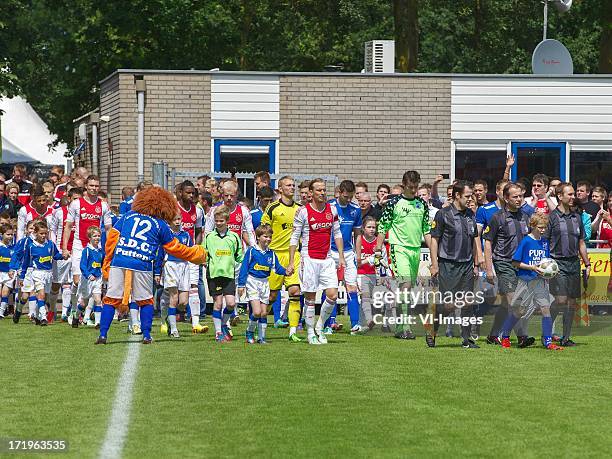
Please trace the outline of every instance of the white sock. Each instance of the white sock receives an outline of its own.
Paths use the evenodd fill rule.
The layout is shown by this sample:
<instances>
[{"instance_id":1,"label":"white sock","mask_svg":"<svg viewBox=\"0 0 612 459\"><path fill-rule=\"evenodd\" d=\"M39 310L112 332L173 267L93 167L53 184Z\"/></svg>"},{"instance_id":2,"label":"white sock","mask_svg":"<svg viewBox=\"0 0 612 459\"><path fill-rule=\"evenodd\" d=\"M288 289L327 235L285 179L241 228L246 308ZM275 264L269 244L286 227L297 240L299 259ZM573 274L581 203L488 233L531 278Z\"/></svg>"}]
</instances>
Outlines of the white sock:
<instances>
[{"instance_id":1,"label":"white sock","mask_svg":"<svg viewBox=\"0 0 612 459\"><path fill-rule=\"evenodd\" d=\"M256 328L257 328L258 322L258 318L254 318L252 321L249 317L249 320L247 330L252 333L254 333Z\"/></svg>"},{"instance_id":2,"label":"white sock","mask_svg":"<svg viewBox=\"0 0 612 459\"><path fill-rule=\"evenodd\" d=\"M36 317L37 312L38 308L36 299L34 300L28 300L28 305L30 313L29 315L33 317Z\"/></svg>"},{"instance_id":3,"label":"white sock","mask_svg":"<svg viewBox=\"0 0 612 459\"><path fill-rule=\"evenodd\" d=\"M267 318L260 318L258 322L258 336L259 340L264 340L267 327Z\"/></svg>"},{"instance_id":4,"label":"white sock","mask_svg":"<svg viewBox=\"0 0 612 459\"><path fill-rule=\"evenodd\" d=\"M3 301L3 302L0 303L0 315L3 316L8 306L8 303Z\"/></svg>"},{"instance_id":5,"label":"white sock","mask_svg":"<svg viewBox=\"0 0 612 459\"><path fill-rule=\"evenodd\" d=\"M94 316L95 324L100 324L101 320L101 311L94 311Z\"/></svg>"},{"instance_id":6,"label":"white sock","mask_svg":"<svg viewBox=\"0 0 612 459\"><path fill-rule=\"evenodd\" d=\"M130 321L131 325L140 325L139 316L139 309L130 309L129 311Z\"/></svg>"},{"instance_id":7,"label":"white sock","mask_svg":"<svg viewBox=\"0 0 612 459\"><path fill-rule=\"evenodd\" d=\"M77 298L78 284L71 284L70 304L74 311L77 307Z\"/></svg>"},{"instance_id":8,"label":"white sock","mask_svg":"<svg viewBox=\"0 0 612 459\"><path fill-rule=\"evenodd\" d=\"M320 333L326 320L328 319L333 311L335 305L335 301L331 302L326 298L321 307L320 315L316 325L316 330L318 334Z\"/></svg>"},{"instance_id":9,"label":"white sock","mask_svg":"<svg viewBox=\"0 0 612 459\"><path fill-rule=\"evenodd\" d=\"M290 327L289 335L291 335L297 333L297 327Z\"/></svg>"},{"instance_id":10,"label":"white sock","mask_svg":"<svg viewBox=\"0 0 612 459\"><path fill-rule=\"evenodd\" d=\"M114 315L113 320L117 320L119 316L119 313L117 309L115 309L115 311Z\"/></svg>"},{"instance_id":11,"label":"white sock","mask_svg":"<svg viewBox=\"0 0 612 459\"><path fill-rule=\"evenodd\" d=\"M40 307L38 311L38 316L40 320L46 320L47 309L46 305L44 305Z\"/></svg>"},{"instance_id":12,"label":"white sock","mask_svg":"<svg viewBox=\"0 0 612 459\"><path fill-rule=\"evenodd\" d=\"M215 328L215 332L216 334L221 333L222 325L222 319L213 315L213 323Z\"/></svg>"},{"instance_id":13,"label":"white sock","mask_svg":"<svg viewBox=\"0 0 612 459\"><path fill-rule=\"evenodd\" d=\"M192 321L192 325L199 323L200 307L200 301L198 293L197 287L192 287L189 292L189 304L191 313ZM198 319L194 322L193 320L195 316Z\"/></svg>"},{"instance_id":14,"label":"white sock","mask_svg":"<svg viewBox=\"0 0 612 459\"><path fill-rule=\"evenodd\" d=\"M173 332L177 331L177 326L176 315L170 315L170 313L167 317L168 323L170 326L170 331Z\"/></svg>"},{"instance_id":15,"label":"white sock","mask_svg":"<svg viewBox=\"0 0 612 459\"><path fill-rule=\"evenodd\" d=\"M68 309L70 305L71 301L71 288L70 284L66 285L62 285L62 316L65 316L64 317L68 315Z\"/></svg>"},{"instance_id":16,"label":"white sock","mask_svg":"<svg viewBox=\"0 0 612 459\"><path fill-rule=\"evenodd\" d=\"M307 329L307 333L309 338L315 334L314 329L315 306L314 302L308 301L310 300L305 300L305 306L304 308L305 312L304 316Z\"/></svg>"},{"instance_id":17,"label":"white sock","mask_svg":"<svg viewBox=\"0 0 612 459\"><path fill-rule=\"evenodd\" d=\"M85 309L84 318L85 323L91 319L92 308L93 309L90 302L88 300L87 305Z\"/></svg>"}]
</instances>

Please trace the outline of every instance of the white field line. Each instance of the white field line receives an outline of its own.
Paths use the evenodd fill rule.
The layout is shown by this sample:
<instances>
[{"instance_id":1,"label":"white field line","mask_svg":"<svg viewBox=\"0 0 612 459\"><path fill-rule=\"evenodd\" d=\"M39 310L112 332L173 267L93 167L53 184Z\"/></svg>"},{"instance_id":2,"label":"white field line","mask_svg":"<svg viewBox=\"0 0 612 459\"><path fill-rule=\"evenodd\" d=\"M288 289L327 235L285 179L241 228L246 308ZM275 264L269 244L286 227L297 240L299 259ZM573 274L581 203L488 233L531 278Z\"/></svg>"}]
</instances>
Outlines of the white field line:
<instances>
[{"instance_id":1,"label":"white field line","mask_svg":"<svg viewBox=\"0 0 612 459\"><path fill-rule=\"evenodd\" d=\"M139 340L129 344L125 361L118 381L112 410L105 437L103 441L99 455L100 459L110 459L121 458L123 448L128 431L130 413L133 395L133 388L137 373L139 357L142 345Z\"/></svg>"}]
</instances>

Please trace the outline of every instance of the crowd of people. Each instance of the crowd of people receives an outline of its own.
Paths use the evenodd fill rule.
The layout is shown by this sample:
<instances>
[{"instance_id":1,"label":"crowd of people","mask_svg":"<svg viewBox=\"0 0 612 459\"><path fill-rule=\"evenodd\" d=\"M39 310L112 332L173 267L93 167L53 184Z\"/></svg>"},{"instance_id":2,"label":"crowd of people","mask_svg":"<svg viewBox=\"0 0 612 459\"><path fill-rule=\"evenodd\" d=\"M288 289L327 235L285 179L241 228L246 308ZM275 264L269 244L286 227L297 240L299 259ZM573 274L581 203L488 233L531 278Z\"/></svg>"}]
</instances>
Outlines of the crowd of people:
<instances>
[{"instance_id":1,"label":"crowd of people","mask_svg":"<svg viewBox=\"0 0 612 459\"><path fill-rule=\"evenodd\" d=\"M478 301L462 301L466 293L494 284L503 302L496 310L485 343L509 347L513 329L520 348L535 344L526 327L535 310L542 313L542 343L548 350L572 346L572 324L583 281L591 274L586 242L598 239L598 247L609 248L612 240L612 198L604 188L581 181L575 185L537 173L529 183L508 180L513 159L509 157L505 176L497 182L493 201L488 201L488 182L454 180L442 196L438 191L441 175L431 184L423 183L418 171L406 171L399 185L380 184L371 195L367 183L344 180L332 191L321 178L299 183L285 175L273 185L267 171L255 174L256 203L241 195L236 180L202 176L175 186L172 212L165 219L147 218L135 210L151 204L151 181L122 189L121 203L112 206L97 177L79 166L66 176L61 167L54 167L46 180L28 180L25 165L14 165L12 177L0 181L0 276L1 291L0 318L10 315L16 324L27 307L30 321L42 327L59 319L78 329L81 324L101 329L98 344L106 343L111 320L128 320L128 330L150 344L154 308L148 299L153 296L161 318L161 332L179 338L178 321L190 320L192 333L205 333L206 290L212 298L212 320L216 342L231 342L240 316L237 305L245 301L247 320L245 342L265 344L268 315L272 309L275 327L288 329L289 341L327 344L327 337L342 330L342 323L336 320L339 285L344 285L351 334L366 334L379 323L399 339L416 339L409 318L421 305L405 293L379 308L374 299L377 288L404 293L417 287L423 246L430 250L429 273L437 292L451 294L451 300L426 304L425 340L428 347L435 347L440 325L447 324L446 335L459 323L463 348L478 348L481 321L471 320L485 313ZM554 259L560 273L548 281L541 264ZM564 316L558 325L560 336L552 332L557 315ZM206 254L205 264L200 253L187 248L202 246ZM317 296L321 293L319 317L315 321ZM135 274L126 277L127 267Z\"/></svg>"}]
</instances>

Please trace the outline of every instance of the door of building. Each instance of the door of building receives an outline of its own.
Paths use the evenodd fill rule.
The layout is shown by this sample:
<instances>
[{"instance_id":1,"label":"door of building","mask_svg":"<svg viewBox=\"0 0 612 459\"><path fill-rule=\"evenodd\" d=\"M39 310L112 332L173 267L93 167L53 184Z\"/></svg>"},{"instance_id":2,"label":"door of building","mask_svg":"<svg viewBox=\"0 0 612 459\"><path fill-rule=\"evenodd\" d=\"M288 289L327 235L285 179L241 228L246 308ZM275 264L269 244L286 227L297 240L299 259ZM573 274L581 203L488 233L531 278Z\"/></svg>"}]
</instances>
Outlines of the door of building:
<instances>
[{"instance_id":1,"label":"door of building","mask_svg":"<svg viewBox=\"0 0 612 459\"><path fill-rule=\"evenodd\" d=\"M567 175L566 158L566 143L518 143L512 143L512 153L515 158L515 163L511 172L511 179L514 181L526 181L528 191L533 177L536 173L542 173L550 177L558 177L564 181L568 179Z\"/></svg>"}]
</instances>

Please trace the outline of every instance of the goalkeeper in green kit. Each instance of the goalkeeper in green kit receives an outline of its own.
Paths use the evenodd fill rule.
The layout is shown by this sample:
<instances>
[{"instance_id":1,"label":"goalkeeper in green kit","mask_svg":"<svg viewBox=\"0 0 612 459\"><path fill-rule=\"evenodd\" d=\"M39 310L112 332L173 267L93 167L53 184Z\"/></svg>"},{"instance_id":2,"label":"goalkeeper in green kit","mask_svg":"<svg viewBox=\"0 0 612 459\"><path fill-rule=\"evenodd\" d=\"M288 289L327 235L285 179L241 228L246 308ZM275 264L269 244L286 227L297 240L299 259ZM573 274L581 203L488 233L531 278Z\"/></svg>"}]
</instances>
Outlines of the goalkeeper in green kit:
<instances>
[{"instance_id":1,"label":"goalkeeper in green kit","mask_svg":"<svg viewBox=\"0 0 612 459\"><path fill-rule=\"evenodd\" d=\"M375 252L377 258L381 256L385 236L388 232L392 270L397 280L402 294L398 300L397 309L400 321L396 326L395 338L404 339L416 339L408 323L404 324L402 320L403 303L406 305L407 315L414 306L410 302L409 291L415 284L419 268L420 260L421 245L423 237L428 248L431 242L428 206L422 199L415 196L420 182L420 174L416 171L406 171L403 176L402 181L404 192L388 200L378 223L378 237Z\"/></svg>"}]
</instances>

